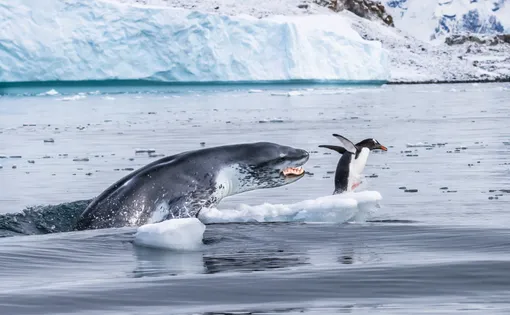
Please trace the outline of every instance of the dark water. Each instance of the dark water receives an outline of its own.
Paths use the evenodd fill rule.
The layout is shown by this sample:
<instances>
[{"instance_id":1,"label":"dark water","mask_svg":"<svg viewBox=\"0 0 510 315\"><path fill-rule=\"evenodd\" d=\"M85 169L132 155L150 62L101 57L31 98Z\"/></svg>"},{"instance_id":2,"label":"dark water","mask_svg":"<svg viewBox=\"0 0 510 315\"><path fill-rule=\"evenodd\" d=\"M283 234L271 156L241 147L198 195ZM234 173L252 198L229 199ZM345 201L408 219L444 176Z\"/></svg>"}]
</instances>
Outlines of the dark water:
<instances>
[{"instance_id":1,"label":"dark water","mask_svg":"<svg viewBox=\"0 0 510 315\"><path fill-rule=\"evenodd\" d=\"M507 314L510 310L509 239L510 142L509 85L500 84L401 86L345 88L292 87L305 95L281 96L289 87L259 88L262 92L240 88L192 88L164 93L96 94L43 96L3 96L0 100L0 180L0 234L5 237L0 239L0 314L251 314L373 314ZM390 148L388 152L372 154L365 169L366 178L360 190L378 190L384 199L365 222L308 224L297 222L208 224L202 250L179 252L143 248L132 244L134 228L71 232L73 221L91 199L118 178L158 157L135 153L136 148L152 148L165 155L200 147L238 142L268 140L304 148L312 153L306 168L311 174L291 186L245 193L224 200L222 208L268 203L285 204L332 194L333 172L338 156L316 147L320 144L336 143L331 133L339 133L358 141L371 136ZM42 141L53 137L54 143ZM418 192L405 192L404 187Z\"/></svg>"}]
</instances>

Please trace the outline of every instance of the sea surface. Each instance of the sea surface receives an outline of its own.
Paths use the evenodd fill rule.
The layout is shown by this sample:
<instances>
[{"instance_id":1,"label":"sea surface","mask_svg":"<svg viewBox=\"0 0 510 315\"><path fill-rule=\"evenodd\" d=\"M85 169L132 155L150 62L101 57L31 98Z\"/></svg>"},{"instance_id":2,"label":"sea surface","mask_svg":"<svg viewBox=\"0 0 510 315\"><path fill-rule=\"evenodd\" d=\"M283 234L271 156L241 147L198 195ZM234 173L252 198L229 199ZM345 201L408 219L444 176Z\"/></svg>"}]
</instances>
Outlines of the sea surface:
<instances>
[{"instance_id":1,"label":"sea surface","mask_svg":"<svg viewBox=\"0 0 510 315\"><path fill-rule=\"evenodd\" d=\"M89 86L28 86L1 90L0 105L0 236L0 295L0 314L425 314L508 314L510 310L510 84L495 84L334 86L306 84L287 85L191 86ZM331 195L338 153L317 147L322 144L339 144L332 134L338 133L356 142L373 137L390 150L371 154L364 172L365 178L358 191L379 191L383 200L359 221L310 223L297 220L274 222L269 218L240 223L207 224L202 247L194 252L144 248L133 244L134 228L71 232L75 217L86 207L87 202L129 172L163 156L204 147L244 142L271 141L308 150L311 158L305 166L307 175L297 182L283 187L246 192L223 200L219 209L234 209L245 206L284 205ZM151 149L151 153L135 151Z\"/></svg>"}]
</instances>

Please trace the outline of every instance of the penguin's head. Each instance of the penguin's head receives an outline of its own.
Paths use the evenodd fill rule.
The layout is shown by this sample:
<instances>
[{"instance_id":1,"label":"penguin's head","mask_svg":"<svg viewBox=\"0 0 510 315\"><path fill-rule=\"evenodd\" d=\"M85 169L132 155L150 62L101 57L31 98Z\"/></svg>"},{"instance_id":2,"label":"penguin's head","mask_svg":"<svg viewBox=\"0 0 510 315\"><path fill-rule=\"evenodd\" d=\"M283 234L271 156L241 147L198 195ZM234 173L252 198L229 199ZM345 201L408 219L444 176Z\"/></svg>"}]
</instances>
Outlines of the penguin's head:
<instances>
[{"instance_id":1,"label":"penguin's head","mask_svg":"<svg viewBox=\"0 0 510 315\"><path fill-rule=\"evenodd\" d=\"M361 148L365 147L369 149L370 150L374 150L379 149L385 151L387 151L387 147L386 147L378 142L376 139L370 138L366 138L368 139L365 139L356 144L356 147Z\"/></svg>"},{"instance_id":2,"label":"penguin's head","mask_svg":"<svg viewBox=\"0 0 510 315\"><path fill-rule=\"evenodd\" d=\"M378 149L385 151L387 151L387 147L379 143L376 139L372 138L368 138L361 141L355 145L351 141L346 138L342 136L337 134L333 134L334 137L341 141L343 146L327 145L319 145L319 147L324 147L336 151L341 154L348 152L352 154L357 154L361 149L366 148L370 150L370 151Z\"/></svg>"}]
</instances>

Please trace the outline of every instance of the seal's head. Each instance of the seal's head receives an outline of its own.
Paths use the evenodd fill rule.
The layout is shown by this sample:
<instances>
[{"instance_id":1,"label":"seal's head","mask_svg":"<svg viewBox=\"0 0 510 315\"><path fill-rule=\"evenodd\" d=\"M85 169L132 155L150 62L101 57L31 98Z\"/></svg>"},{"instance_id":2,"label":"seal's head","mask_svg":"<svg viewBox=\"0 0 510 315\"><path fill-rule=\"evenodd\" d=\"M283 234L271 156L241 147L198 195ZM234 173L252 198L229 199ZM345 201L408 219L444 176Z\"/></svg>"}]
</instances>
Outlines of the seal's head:
<instances>
[{"instance_id":1,"label":"seal's head","mask_svg":"<svg viewBox=\"0 0 510 315\"><path fill-rule=\"evenodd\" d=\"M265 188L273 188L289 184L298 180L304 176L305 172L302 166L309 160L309 153L305 150L267 142L259 142L246 145L243 149L238 151L243 153L237 157L233 168L235 171L235 176L228 176L236 178L235 189L236 193L243 191Z\"/></svg>"}]
</instances>

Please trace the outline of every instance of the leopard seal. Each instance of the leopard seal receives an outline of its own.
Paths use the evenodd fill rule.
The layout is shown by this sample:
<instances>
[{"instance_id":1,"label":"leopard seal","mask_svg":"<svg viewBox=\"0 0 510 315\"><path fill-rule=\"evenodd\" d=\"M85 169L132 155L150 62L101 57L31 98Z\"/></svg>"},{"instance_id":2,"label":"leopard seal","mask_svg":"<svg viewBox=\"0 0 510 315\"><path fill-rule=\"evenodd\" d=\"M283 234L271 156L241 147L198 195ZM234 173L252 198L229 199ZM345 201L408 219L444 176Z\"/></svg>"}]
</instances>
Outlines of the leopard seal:
<instances>
[{"instance_id":1,"label":"leopard seal","mask_svg":"<svg viewBox=\"0 0 510 315\"><path fill-rule=\"evenodd\" d=\"M219 146L188 151L159 159L132 172L114 183L95 198L91 202L78 219L75 230L82 230L144 225L148 223L155 223L174 218L197 217L201 209L217 205L223 198L251 190L278 187L292 183L303 177L305 172L301 166L309 160L309 153L305 150L268 142L254 142Z\"/></svg>"}]
</instances>

